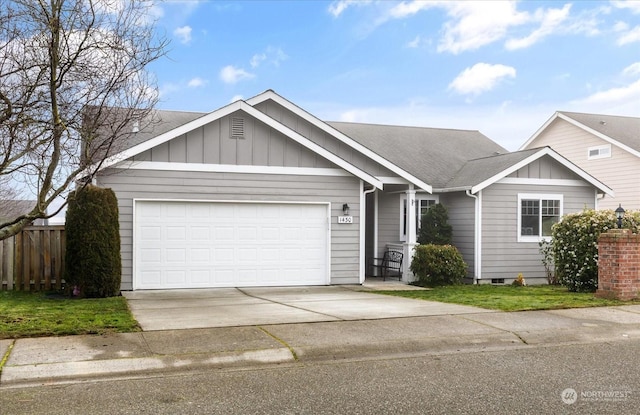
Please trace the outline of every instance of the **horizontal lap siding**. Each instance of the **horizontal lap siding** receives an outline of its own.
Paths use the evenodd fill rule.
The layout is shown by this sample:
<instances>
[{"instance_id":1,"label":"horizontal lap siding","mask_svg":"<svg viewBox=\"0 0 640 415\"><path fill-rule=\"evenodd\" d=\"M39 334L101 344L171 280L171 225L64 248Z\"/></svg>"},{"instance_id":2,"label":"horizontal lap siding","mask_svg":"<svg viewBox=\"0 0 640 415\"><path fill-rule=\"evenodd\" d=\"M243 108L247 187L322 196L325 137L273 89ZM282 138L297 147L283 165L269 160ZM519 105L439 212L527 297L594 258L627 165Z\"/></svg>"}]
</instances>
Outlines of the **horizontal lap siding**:
<instances>
[{"instance_id":1,"label":"horizontal lap siding","mask_svg":"<svg viewBox=\"0 0 640 415\"><path fill-rule=\"evenodd\" d=\"M482 279L487 283L493 278L515 279L520 272L526 278L541 278L540 282L547 282L538 243L534 242L517 242L518 193L549 194L563 194L563 214L581 211L586 207L593 208L595 201L595 191L591 186L580 187L532 185L496 184L482 191Z\"/></svg>"},{"instance_id":2,"label":"horizontal lap siding","mask_svg":"<svg viewBox=\"0 0 640 415\"><path fill-rule=\"evenodd\" d=\"M378 209L378 251L375 257L382 257L386 249L386 245L390 243L396 244L401 243L400 238L400 194L394 193L387 193L379 192Z\"/></svg>"},{"instance_id":3,"label":"horizontal lap siding","mask_svg":"<svg viewBox=\"0 0 640 415\"><path fill-rule=\"evenodd\" d=\"M440 195L440 202L447 208L449 219L449 223L452 227L452 244L460 251L467 266L467 274L469 278L474 278L475 260L475 253L474 249L475 243L475 200L463 193L445 193Z\"/></svg>"},{"instance_id":4,"label":"horizontal lap siding","mask_svg":"<svg viewBox=\"0 0 640 415\"><path fill-rule=\"evenodd\" d=\"M353 177L268 175L229 173L173 172L141 170L114 171L110 169L98 178L98 185L113 189L118 198L120 213L123 274L122 279L122 290L132 290L133 199L170 199L245 201L266 201L331 202L331 284L359 283L359 239L360 185L359 180ZM342 206L346 202L350 207L350 213L354 218L354 224L337 224L337 216L343 215Z\"/></svg>"}]
</instances>

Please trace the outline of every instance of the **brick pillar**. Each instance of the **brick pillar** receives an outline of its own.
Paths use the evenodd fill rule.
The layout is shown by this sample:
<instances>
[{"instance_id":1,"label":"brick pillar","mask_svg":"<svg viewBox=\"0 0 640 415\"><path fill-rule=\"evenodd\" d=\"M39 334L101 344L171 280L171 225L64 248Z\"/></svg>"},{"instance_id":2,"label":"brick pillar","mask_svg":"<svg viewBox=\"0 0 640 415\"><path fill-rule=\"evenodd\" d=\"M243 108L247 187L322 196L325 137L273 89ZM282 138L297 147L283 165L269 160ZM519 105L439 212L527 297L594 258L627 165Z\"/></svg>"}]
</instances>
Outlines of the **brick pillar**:
<instances>
[{"instance_id":1,"label":"brick pillar","mask_svg":"<svg viewBox=\"0 0 640 415\"><path fill-rule=\"evenodd\" d=\"M598 288L595 296L625 300L636 299L640 297L640 235L634 234L629 229L614 229L600 235L598 242Z\"/></svg>"}]
</instances>

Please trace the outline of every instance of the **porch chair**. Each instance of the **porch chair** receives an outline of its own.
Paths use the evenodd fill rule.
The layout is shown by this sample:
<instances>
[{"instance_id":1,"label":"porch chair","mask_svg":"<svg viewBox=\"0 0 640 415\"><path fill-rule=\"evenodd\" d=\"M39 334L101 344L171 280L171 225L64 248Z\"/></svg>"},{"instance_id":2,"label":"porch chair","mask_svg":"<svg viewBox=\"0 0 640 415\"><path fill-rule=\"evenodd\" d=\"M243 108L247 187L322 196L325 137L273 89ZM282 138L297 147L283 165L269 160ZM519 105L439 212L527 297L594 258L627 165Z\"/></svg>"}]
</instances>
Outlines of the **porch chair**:
<instances>
[{"instance_id":1,"label":"porch chair","mask_svg":"<svg viewBox=\"0 0 640 415\"><path fill-rule=\"evenodd\" d=\"M394 273L396 273L400 281L402 278L402 271L403 253L399 251L391 250L385 250L383 258L371 258L371 267L381 269L383 280L384 282L387 277Z\"/></svg>"}]
</instances>

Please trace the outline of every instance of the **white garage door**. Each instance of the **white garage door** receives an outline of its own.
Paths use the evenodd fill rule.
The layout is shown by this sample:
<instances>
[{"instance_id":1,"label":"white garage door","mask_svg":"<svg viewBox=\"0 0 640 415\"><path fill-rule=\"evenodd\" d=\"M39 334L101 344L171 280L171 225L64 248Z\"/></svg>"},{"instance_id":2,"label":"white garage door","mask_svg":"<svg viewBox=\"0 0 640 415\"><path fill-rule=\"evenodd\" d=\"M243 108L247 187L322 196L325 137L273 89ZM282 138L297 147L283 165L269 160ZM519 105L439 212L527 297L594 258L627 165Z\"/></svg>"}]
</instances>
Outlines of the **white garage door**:
<instances>
[{"instance_id":1,"label":"white garage door","mask_svg":"<svg viewBox=\"0 0 640 415\"><path fill-rule=\"evenodd\" d=\"M137 201L135 207L134 262L134 289L157 289L260 286L321 285L329 283L328 262L328 204L239 203L203 202Z\"/></svg>"}]
</instances>

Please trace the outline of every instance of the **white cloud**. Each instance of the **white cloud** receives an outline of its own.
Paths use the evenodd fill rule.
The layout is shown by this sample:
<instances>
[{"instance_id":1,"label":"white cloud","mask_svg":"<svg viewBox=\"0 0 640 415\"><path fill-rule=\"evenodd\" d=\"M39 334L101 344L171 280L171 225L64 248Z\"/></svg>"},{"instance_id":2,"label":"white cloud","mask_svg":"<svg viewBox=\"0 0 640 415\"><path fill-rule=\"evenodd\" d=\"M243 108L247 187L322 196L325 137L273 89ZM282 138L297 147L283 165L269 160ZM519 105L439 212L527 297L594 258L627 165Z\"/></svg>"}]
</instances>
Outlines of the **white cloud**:
<instances>
[{"instance_id":1,"label":"white cloud","mask_svg":"<svg viewBox=\"0 0 640 415\"><path fill-rule=\"evenodd\" d=\"M265 53L260 53L262 54L256 54L251 58L250 63L251 67L254 68L259 66L262 62L266 60L266 58L267 58Z\"/></svg>"},{"instance_id":2,"label":"white cloud","mask_svg":"<svg viewBox=\"0 0 640 415\"><path fill-rule=\"evenodd\" d=\"M281 48L271 47L273 46L268 46L264 52L255 54L250 60L250 64L253 69L259 66L264 62L267 62L275 66L279 66L281 62L288 59L288 57Z\"/></svg>"},{"instance_id":3,"label":"white cloud","mask_svg":"<svg viewBox=\"0 0 640 415\"><path fill-rule=\"evenodd\" d=\"M613 88L595 93L581 100L574 101L574 103L588 105L594 105L611 107L627 105L631 103L637 107L637 103L640 102L640 79L626 86Z\"/></svg>"},{"instance_id":4,"label":"white cloud","mask_svg":"<svg viewBox=\"0 0 640 415\"><path fill-rule=\"evenodd\" d=\"M403 1L392 8L389 12L389 17L393 18L400 19L414 15L423 10L428 10L426 9L432 8L438 5L438 1L427 1L421 0L419 1Z\"/></svg>"},{"instance_id":5,"label":"white cloud","mask_svg":"<svg viewBox=\"0 0 640 415\"><path fill-rule=\"evenodd\" d=\"M421 45L422 41L421 37L418 35L412 40L406 44L406 47L411 48L417 48Z\"/></svg>"},{"instance_id":6,"label":"white cloud","mask_svg":"<svg viewBox=\"0 0 640 415\"><path fill-rule=\"evenodd\" d=\"M190 43L191 39L191 35L192 29L191 27L187 25L188 26L179 27L174 30L173 33L177 38L179 38L181 43L186 44Z\"/></svg>"},{"instance_id":7,"label":"white cloud","mask_svg":"<svg viewBox=\"0 0 640 415\"><path fill-rule=\"evenodd\" d=\"M534 44L543 38L552 34L567 20L571 8L571 4L567 4L561 9L549 9L545 11L537 10L535 18L541 20L541 24L539 28L534 31L528 36L518 39L511 39L505 43L508 50L514 50L528 47Z\"/></svg>"},{"instance_id":8,"label":"white cloud","mask_svg":"<svg viewBox=\"0 0 640 415\"><path fill-rule=\"evenodd\" d=\"M165 83L160 86L159 92L159 96L162 98L166 98L166 96L178 91L181 90L180 86L176 84L172 83Z\"/></svg>"},{"instance_id":9,"label":"white cloud","mask_svg":"<svg viewBox=\"0 0 640 415\"><path fill-rule=\"evenodd\" d=\"M631 1L629 0L625 1L613 0L615 1L611 1L611 3L614 7L622 9L628 9L634 14L640 14L640 3L636 0Z\"/></svg>"},{"instance_id":10,"label":"white cloud","mask_svg":"<svg viewBox=\"0 0 640 415\"><path fill-rule=\"evenodd\" d=\"M453 19L444 24L444 35L438 47L438 52L449 52L455 54L469 50L474 50L504 38L509 28L526 23L529 18L528 14L516 11L516 3L512 2L492 1L488 2L480 1L469 1L465 2L447 2L443 3L448 10L448 15Z\"/></svg>"},{"instance_id":11,"label":"white cloud","mask_svg":"<svg viewBox=\"0 0 640 415\"><path fill-rule=\"evenodd\" d=\"M450 83L449 88L454 90L458 93L463 95L470 94L477 95L481 93L489 91L495 87L504 78L516 78L516 69L512 67L499 64L493 65L485 63L476 63L472 68L467 68L461 73Z\"/></svg>"},{"instance_id":12,"label":"white cloud","mask_svg":"<svg viewBox=\"0 0 640 415\"><path fill-rule=\"evenodd\" d=\"M613 26L614 31L619 32L625 31L628 30L629 26L626 22L618 21Z\"/></svg>"},{"instance_id":13,"label":"white cloud","mask_svg":"<svg viewBox=\"0 0 640 415\"><path fill-rule=\"evenodd\" d=\"M640 75L640 62L636 62L628 66L622 71L623 75L628 76Z\"/></svg>"},{"instance_id":14,"label":"white cloud","mask_svg":"<svg viewBox=\"0 0 640 415\"><path fill-rule=\"evenodd\" d=\"M371 2L371 0L335 0L330 4L328 8L328 12L335 17L339 17L347 8L353 5L359 6L367 4Z\"/></svg>"},{"instance_id":15,"label":"white cloud","mask_svg":"<svg viewBox=\"0 0 640 415\"><path fill-rule=\"evenodd\" d=\"M255 78L255 75L248 72L241 68L237 68L231 65L228 65L221 69L219 76L221 80L225 83L230 84L234 84L242 80Z\"/></svg>"},{"instance_id":16,"label":"white cloud","mask_svg":"<svg viewBox=\"0 0 640 415\"><path fill-rule=\"evenodd\" d=\"M617 41L617 45L622 46L631 43L640 42L640 26L637 26L623 34L619 37Z\"/></svg>"},{"instance_id":17,"label":"white cloud","mask_svg":"<svg viewBox=\"0 0 640 415\"><path fill-rule=\"evenodd\" d=\"M187 86L190 88L196 88L204 86L208 84L208 81L203 79L199 77L195 77L188 81Z\"/></svg>"}]
</instances>

